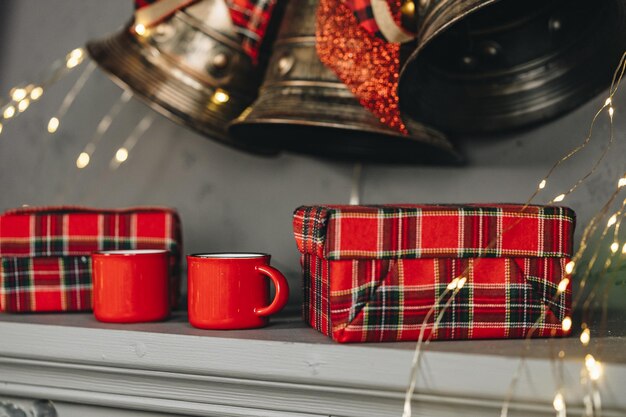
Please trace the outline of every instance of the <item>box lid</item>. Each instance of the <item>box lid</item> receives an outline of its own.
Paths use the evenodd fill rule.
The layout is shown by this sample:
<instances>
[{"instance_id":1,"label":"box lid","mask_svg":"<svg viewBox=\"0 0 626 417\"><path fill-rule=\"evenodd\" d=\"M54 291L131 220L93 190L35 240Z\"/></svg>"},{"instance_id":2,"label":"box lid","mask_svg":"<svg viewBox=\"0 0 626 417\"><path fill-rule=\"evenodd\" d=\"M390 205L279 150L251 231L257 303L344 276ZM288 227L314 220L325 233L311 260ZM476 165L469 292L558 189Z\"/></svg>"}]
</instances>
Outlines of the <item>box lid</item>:
<instances>
[{"instance_id":1,"label":"box lid","mask_svg":"<svg viewBox=\"0 0 626 417\"><path fill-rule=\"evenodd\" d=\"M474 257L571 257L573 249L573 236L575 224L575 213L568 207L510 204L417 205L402 204L357 206L336 205L318 206L301 206L295 210L293 223L295 236L299 251L332 260L351 259L433 258L440 257L469 258Z\"/></svg>"},{"instance_id":2,"label":"box lid","mask_svg":"<svg viewBox=\"0 0 626 417\"><path fill-rule=\"evenodd\" d=\"M74 256L87 255L98 250L166 248L176 256L180 257L182 241L180 219L175 209L160 207L135 207L120 209L108 209L72 206L48 206L44 207L27 207L9 210L0 215L0 257Z\"/></svg>"}]
</instances>

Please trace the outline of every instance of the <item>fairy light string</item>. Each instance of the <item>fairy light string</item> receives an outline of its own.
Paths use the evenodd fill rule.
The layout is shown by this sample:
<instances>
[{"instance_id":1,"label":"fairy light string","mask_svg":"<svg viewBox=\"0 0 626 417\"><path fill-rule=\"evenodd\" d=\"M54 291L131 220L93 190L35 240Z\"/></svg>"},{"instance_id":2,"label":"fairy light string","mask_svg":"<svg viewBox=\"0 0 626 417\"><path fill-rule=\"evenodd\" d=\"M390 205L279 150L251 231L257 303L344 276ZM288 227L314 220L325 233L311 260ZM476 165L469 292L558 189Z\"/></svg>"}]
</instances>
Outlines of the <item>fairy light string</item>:
<instances>
[{"instance_id":1,"label":"fairy light string","mask_svg":"<svg viewBox=\"0 0 626 417\"><path fill-rule=\"evenodd\" d=\"M62 58L55 60L46 70L41 78L43 81L38 83L22 84L12 88L9 93L9 100L0 106L0 135L7 122L23 113L30 107L32 103L39 100L47 89L81 65L85 58L85 51L81 48L75 48Z\"/></svg>"},{"instance_id":2,"label":"fairy light string","mask_svg":"<svg viewBox=\"0 0 626 417\"><path fill-rule=\"evenodd\" d=\"M594 114L587 135L582 143L567 153L550 168L545 176L541 179L533 193L522 207L521 212L525 211L546 186L550 178L558 167L584 149L592 140L594 128L600 116L606 111L609 117L609 140L602 153L592 166L590 170L580 177L566 192L559 194L551 200L549 204L562 201L594 174L607 155L614 142L614 120L615 110L613 106L613 96L618 92L626 67L626 52L621 57L618 67L615 71L609 92L609 96L599 110ZM593 217L585 229L578 250L572 258L571 262L567 264L553 301L563 293L571 285L570 278L575 271L576 263L580 260L588 245L588 240L597 229L600 219L604 217L622 187L626 186L626 176L619 179L617 189L605 204L600 212ZM411 417L411 407L410 402L415 389L416 381L419 370L420 357L423 341L423 335L433 312L443 300L443 293L429 311L421 326L411 370L409 386L406 393L403 417ZM519 365L513 378L501 409L501 417L507 417L510 402L521 374L527 351L532 336L539 326L545 319L546 310L545 308L527 333L523 347ZM556 392L553 402L553 406L558 416L566 416L566 403L560 387ZM590 329L585 322L580 337L580 341L583 346L589 345L591 336ZM579 283L579 289L583 289L596 261L588 263L583 279ZM515 226L519 221L499 233L489 244L485 249L493 248L500 236ZM568 316L563 319L562 325L563 331L569 331L572 326L572 318ZM453 294L441 311L441 315L445 312L456 294ZM576 300L572 304L573 311L582 293L579 293ZM562 361L565 355L564 350L559 350L559 357ZM428 341L436 329L437 321L433 325ZM591 396L597 400L600 394L597 390ZM613 243L617 242L618 227L616 229ZM595 369L593 375L598 378L602 375ZM610 226L606 225L603 237ZM467 269L460 276L467 276ZM616 252L612 243L612 253ZM626 243L622 251L626 253ZM617 212L622 213L624 207ZM605 267L611 266L609 262ZM558 385L563 385L562 380ZM599 404L598 400L593 404Z\"/></svg>"},{"instance_id":3,"label":"fairy light string","mask_svg":"<svg viewBox=\"0 0 626 417\"><path fill-rule=\"evenodd\" d=\"M110 127L113 121L125 105L129 102L133 95L129 90L125 90L117 101L113 105L105 116L100 121L91 139L83 149L76 159L76 167L79 169L84 169L89 165L92 156L95 151L97 146Z\"/></svg>"},{"instance_id":4,"label":"fairy light string","mask_svg":"<svg viewBox=\"0 0 626 417\"><path fill-rule=\"evenodd\" d=\"M111 160L109 166L111 170L115 170L128 159L131 152L138 142L152 125L155 119L155 115L152 113L144 117L140 121L120 147L116 151L114 156Z\"/></svg>"},{"instance_id":5,"label":"fairy light string","mask_svg":"<svg viewBox=\"0 0 626 417\"><path fill-rule=\"evenodd\" d=\"M452 280L438 298L428 311L420 327L420 332L414 353L410 375L410 384L405 394L405 398L402 417L411 417L412 413L411 400L415 390L417 378L420 368L422 343L424 339L424 335L430 319L436 309L446 297L450 294L450 296L437 316L432 326L429 336L424 345L428 345L439 324L448 308L458 293L462 289L468 279L464 277L457 277Z\"/></svg>"},{"instance_id":6,"label":"fairy light string","mask_svg":"<svg viewBox=\"0 0 626 417\"><path fill-rule=\"evenodd\" d=\"M97 66L92 60L85 68L80 76L65 96L60 107L48 123L47 128L48 133L53 134L58 130L60 123L80 92L84 87L86 83L93 73L96 67Z\"/></svg>"},{"instance_id":7,"label":"fairy light string","mask_svg":"<svg viewBox=\"0 0 626 417\"><path fill-rule=\"evenodd\" d=\"M42 76L38 77L41 81L29 84L23 83L10 89L9 97L0 108L0 136L6 128L7 122L25 113L31 106L35 102L39 101L48 89L60 80L71 73L82 64L86 56L85 52L83 48L75 48L69 52L62 58L56 60L44 71Z\"/></svg>"},{"instance_id":8,"label":"fairy light string","mask_svg":"<svg viewBox=\"0 0 626 417\"><path fill-rule=\"evenodd\" d=\"M599 213L594 216L584 230L579 248L568 265L569 269L565 271L569 276L573 274L578 263L587 249L589 238L594 235L601 221L605 216L621 189L626 183L623 176L618 182L617 187L602 208ZM608 107L610 136L609 140L610 144L614 141L613 126L614 109L612 105L613 95L618 91L626 66L625 60L626 54L624 54L616 71L610 90L610 95L605 102L604 106L597 112L592 121L591 132L599 114ZM590 260L586 265L585 271L579 283L579 291L572 303L572 311L576 308L583 294L582 290L585 286L598 258L602 245L598 245ZM626 199L620 209L610 217L601 233L599 241L603 241L610 227L617 224L618 220L625 207ZM582 329L579 339L584 348L589 345L591 338L591 332L588 326L588 316L581 325ZM592 406L592 412L598 411L600 406L600 394L596 387L591 387L591 392L586 397ZM589 361L586 361L587 371L591 379L595 381L602 376L600 361L595 361L593 367L589 368ZM511 385L503 406L501 416L506 417L510 401L517 381L513 381ZM588 298L592 298L595 293L595 288L603 281L604 275L611 263L609 258L605 265L595 286L589 293ZM560 408L561 401L557 401L559 394L563 398L559 388L555 397L554 407L558 417L563 412ZM570 330L572 322L570 317L566 317L562 323L563 329ZM583 306L583 317L587 316L587 310L592 306L586 302ZM615 228L613 243L617 242L618 227ZM571 193L582 181L579 181L569 192ZM591 175L589 172L583 177L583 181ZM596 169L599 164L595 163L592 172ZM602 159L606 153L609 146L606 146ZM544 318L540 317L536 323L540 323ZM603 320L606 320L606 311L603 315ZM611 244L611 252L616 253ZM563 400L563 411L566 404ZM528 345L529 337L524 345ZM582 145L586 146L588 140ZM609 283L605 283L608 289ZM572 153L565 156L569 157Z\"/></svg>"}]
</instances>

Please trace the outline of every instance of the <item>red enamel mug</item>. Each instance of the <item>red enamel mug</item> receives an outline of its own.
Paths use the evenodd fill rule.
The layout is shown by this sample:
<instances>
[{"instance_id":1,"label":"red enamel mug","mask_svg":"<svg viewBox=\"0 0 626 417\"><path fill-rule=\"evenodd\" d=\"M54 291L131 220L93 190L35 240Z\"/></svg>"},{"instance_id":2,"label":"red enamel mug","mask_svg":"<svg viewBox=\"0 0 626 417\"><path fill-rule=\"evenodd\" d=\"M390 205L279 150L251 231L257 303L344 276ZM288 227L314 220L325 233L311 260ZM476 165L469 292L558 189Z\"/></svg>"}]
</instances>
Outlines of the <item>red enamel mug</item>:
<instances>
[{"instance_id":1,"label":"red enamel mug","mask_svg":"<svg viewBox=\"0 0 626 417\"><path fill-rule=\"evenodd\" d=\"M209 253L205 254L195 254L187 256L188 270L188 310L190 323L195 327L206 329L241 329L262 327L268 324L269 316L278 312L287 304L289 293L287 280L281 272L270 266L270 255L258 253ZM275 284L275 298L270 301L270 280Z\"/></svg>"},{"instance_id":2,"label":"red enamel mug","mask_svg":"<svg viewBox=\"0 0 626 417\"><path fill-rule=\"evenodd\" d=\"M169 315L170 310L169 295L169 252L165 250L117 250L96 252L92 254L93 304L93 309L96 319L103 322L128 323L158 321L166 319Z\"/></svg>"}]
</instances>

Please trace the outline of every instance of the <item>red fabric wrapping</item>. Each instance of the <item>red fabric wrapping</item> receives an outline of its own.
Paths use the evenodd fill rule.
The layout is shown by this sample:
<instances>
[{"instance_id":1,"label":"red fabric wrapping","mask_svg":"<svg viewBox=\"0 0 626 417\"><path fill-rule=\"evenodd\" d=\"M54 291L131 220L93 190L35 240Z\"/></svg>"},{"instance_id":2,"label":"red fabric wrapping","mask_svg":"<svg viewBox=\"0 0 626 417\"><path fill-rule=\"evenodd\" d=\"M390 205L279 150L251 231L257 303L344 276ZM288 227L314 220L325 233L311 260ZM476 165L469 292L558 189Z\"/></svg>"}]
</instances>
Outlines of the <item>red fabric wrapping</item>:
<instances>
[{"instance_id":1,"label":"red fabric wrapping","mask_svg":"<svg viewBox=\"0 0 626 417\"><path fill-rule=\"evenodd\" d=\"M302 258L304 277L304 318L310 325L339 342L390 341L416 340L422 323L428 311L453 279L465 274L467 282L455 297L432 337L437 339L522 338L539 321L533 336L541 337L566 335L561 326L562 319L571 313L571 289L559 295L557 288L571 255L575 218L572 210L562 207L529 206L524 211L520 205L461 206L445 205L405 205L401 206L311 206L298 208L294 215L294 232ZM430 334L436 316L448 298L444 299L428 322L426 336Z\"/></svg>"},{"instance_id":2,"label":"red fabric wrapping","mask_svg":"<svg viewBox=\"0 0 626 417\"><path fill-rule=\"evenodd\" d=\"M74 311L91 309L91 269L89 256L92 252L102 250L141 249L168 249L171 253L171 284L172 305L176 302L179 292L182 240L180 218L174 209L143 207L116 210L75 207L43 207L18 209L5 212L0 218L0 310L11 312L50 311Z\"/></svg>"},{"instance_id":3,"label":"red fabric wrapping","mask_svg":"<svg viewBox=\"0 0 626 417\"><path fill-rule=\"evenodd\" d=\"M256 64L258 61L260 48L267 31L276 2L276 0L225 0L232 21L236 29L240 39L241 45L246 53ZM159 0L134 0L135 9L139 9L150 5Z\"/></svg>"},{"instance_id":4,"label":"red fabric wrapping","mask_svg":"<svg viewBox=\"0 0 626 417\"><path fill-rule=\"evenodd\" d=\"M353 13L360 26L369 33L387 42L394 42L394 40L388 39L385 36L382 32L379 23L376 19L372 6L372 0L342 0L343 2ZM398 29L404 32L409 36L413 36L410 32L402 27L401 16L401 0L388 0L387 3L388 12L393 18L395 25L397 25Z\"/></svg>"},{"instance_id":5,"label":"red fabric wrapping","mask_svg":"<svg viewBox=\"0 0 626 417\"><path fill-rule=\"evenodd\" d=\"M237 28L241 40L241 44L244 50L252 59L256 63L259 57L259 51L264 38L276 4L276 0L226 0L232 21Z\"/></svg>"}]
</instances>

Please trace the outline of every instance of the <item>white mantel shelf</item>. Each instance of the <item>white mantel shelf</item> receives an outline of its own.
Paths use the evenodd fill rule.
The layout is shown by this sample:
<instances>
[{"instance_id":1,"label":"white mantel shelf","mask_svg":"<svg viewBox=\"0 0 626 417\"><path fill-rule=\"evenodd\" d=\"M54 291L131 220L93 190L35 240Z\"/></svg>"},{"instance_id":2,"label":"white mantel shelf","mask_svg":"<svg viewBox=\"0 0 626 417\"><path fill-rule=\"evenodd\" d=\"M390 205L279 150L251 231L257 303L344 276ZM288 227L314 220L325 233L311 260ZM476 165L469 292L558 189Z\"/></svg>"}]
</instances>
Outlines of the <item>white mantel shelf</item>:
<instances>
[{"instance_id":1,"label":"white mantel shelf","mask_svg":"<svg viewBox=\"0 0 626 417\"><path fill-rule=\"evenodd\" d=\"M362 344L340 345L309 328L296 317L279 317L266 329L242 331L207 331L191 328L184 314L177 314L167 322L131 325L110 325L99 323L89 314L0 315L0 396L41 399L125 410L144 410L156 415L305 417L309 416L400 417L414 343ZM500 416L500 408L519 363L524 342L512 340L489 340L485 341L434 342L427 347L414 404L414 417L463 415L469 417ZM582 359L585 353L577 339L531 340L521 378L512 401L510 416L553 416L552 402L557 386L553 364L548 358L563 348L567 353L563 365L564 393L568 406L568 416L581 415L584 390L579 381ZM601 359L605 362L605 375L600 383L604 417L626 416L626 337L610 337L592 341L602 345Z\"/></svg>"}]
</instances>

